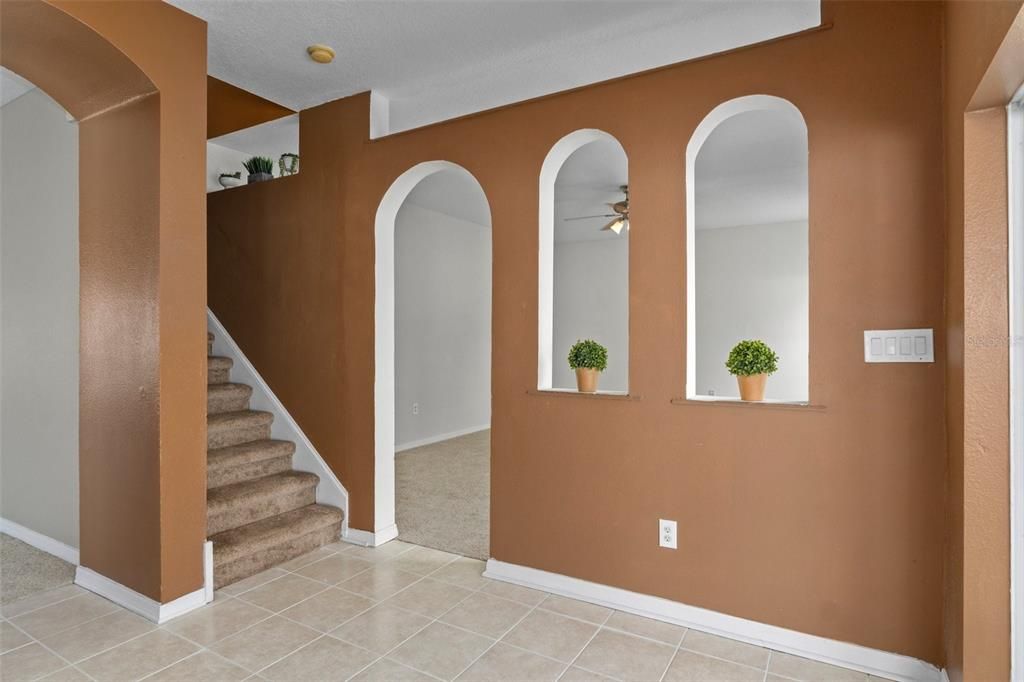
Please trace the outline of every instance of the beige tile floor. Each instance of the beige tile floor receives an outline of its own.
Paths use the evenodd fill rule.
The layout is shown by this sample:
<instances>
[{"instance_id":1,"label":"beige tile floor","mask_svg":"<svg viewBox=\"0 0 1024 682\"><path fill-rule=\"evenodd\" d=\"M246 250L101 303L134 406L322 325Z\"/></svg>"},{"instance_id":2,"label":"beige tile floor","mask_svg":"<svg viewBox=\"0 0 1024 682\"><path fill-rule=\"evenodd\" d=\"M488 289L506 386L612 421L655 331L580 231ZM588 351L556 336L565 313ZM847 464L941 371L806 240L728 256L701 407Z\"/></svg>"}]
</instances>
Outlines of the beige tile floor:
<instances>
[{"instance_id":1,"label":"beige tile floor","mask_svg":"<svg viewBox=\"0 0 1024 682\"><path fill-rule=\"evenodd\" d=\"M562 680L771 681L869 682L869 676L716 636L484 578L483 562L395 541L375 550L337 543L219 591L213 604L159 627L77 586L66 586L4 606L0 612L0 676L6 682L26 680L242 680Z\"/></svg>"}]
</instances>

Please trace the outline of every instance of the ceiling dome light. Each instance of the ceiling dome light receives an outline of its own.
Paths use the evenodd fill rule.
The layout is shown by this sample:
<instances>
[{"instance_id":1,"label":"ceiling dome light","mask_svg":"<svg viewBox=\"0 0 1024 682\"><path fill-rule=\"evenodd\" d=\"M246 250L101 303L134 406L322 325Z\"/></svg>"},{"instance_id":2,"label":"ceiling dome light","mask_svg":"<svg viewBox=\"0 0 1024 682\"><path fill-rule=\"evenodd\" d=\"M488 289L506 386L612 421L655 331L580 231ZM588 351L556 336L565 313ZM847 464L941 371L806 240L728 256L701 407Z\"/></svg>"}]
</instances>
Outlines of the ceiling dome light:
<instances>
[{"instance_id":1,"label":"ceiling dome light","mask_svg":"<svg viewBox=\"0 0 1024 682\"><path fill-rule=\"evenodd\" d=\"M328 46L320 44L314 44L307 47L307 52L311 58L317 63L326 64L331 63L335 57L335 53L334 49Z\"/></svg>"}]
</instances>

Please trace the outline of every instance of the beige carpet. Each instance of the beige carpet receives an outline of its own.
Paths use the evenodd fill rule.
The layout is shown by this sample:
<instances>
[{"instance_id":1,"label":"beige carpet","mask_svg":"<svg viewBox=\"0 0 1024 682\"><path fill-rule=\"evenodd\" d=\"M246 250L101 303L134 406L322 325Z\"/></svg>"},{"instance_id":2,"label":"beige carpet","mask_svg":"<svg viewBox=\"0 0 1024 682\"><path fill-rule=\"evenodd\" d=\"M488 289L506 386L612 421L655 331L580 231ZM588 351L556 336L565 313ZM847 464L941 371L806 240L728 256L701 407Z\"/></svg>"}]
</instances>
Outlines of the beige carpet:
<instances>
[{"instance_id":1,"label":"beige carpet","mask_svg":"<svg viewBox=\"0 0 1024 682\"><path fill-rule=\"evenodd\" d=\"M31 546L6 534L0 534L0 603L5 605L32 595L72 583L74 578L75 567L71 564Z\"/></svg>"},{"instance_id":2,"label":"beige carpet","mask_svg":"<svg viewBox=\"0 0 1024 682\"><path fill-rule=\"evenodd\" d=\"M490 453L490 429L399 453L396 457L396 514L400 540L478 559L489 559Z\"/></svg>"}]
</instances>

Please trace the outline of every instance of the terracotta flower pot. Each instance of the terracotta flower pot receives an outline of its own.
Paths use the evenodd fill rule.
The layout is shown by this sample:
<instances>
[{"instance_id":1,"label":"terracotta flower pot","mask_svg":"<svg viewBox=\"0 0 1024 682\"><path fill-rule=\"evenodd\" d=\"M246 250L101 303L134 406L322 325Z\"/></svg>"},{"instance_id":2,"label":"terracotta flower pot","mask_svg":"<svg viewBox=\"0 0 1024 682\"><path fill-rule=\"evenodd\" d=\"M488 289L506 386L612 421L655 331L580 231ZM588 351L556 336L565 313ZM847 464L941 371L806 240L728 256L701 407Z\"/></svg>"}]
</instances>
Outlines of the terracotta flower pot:
<instances>
[{"instance_id":1,"label":"terracotta flower pot","mask_svg":"<svg viewBox=\"0 0 1024 682\"><path fill-rule=\"evenodd\" d=\"M764 398L766 383L769 374L761 374L744 376L740 374L736 376L739 388L741 400L748 401L762 401Z\"/></svg>"},{"instance_id":2,"label":"terracotta flower pot","mask_svg":"<svg viewBox=\"0 0 1024 682\"><path fill-rule=\"evenodd\" d=\"M599 372L597 369L589 368L578 368L575 370L577 382L579 392L584 393L596 393L597 391Z\"/></svg>"}]
</instances>

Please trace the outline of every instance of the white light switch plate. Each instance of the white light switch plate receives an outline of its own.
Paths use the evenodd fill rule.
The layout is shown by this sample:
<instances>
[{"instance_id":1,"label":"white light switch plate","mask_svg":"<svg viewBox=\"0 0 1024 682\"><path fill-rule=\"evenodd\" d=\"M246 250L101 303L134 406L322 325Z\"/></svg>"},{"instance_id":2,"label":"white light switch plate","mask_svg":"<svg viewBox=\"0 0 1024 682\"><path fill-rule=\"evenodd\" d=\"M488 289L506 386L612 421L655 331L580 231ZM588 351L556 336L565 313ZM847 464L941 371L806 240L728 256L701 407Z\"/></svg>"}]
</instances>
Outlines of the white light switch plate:
<instances>
[{"instance_id":1,"label":"white light switch plate","mask_svg":"<svg viewBox=\"0 0 1024 682\"><path fill-rule=\"evenodd\" d=\"M903 329L901 330L864 330L864 359L866 363L934 363L933 329Z\"/></svg>"}]
</instances>

